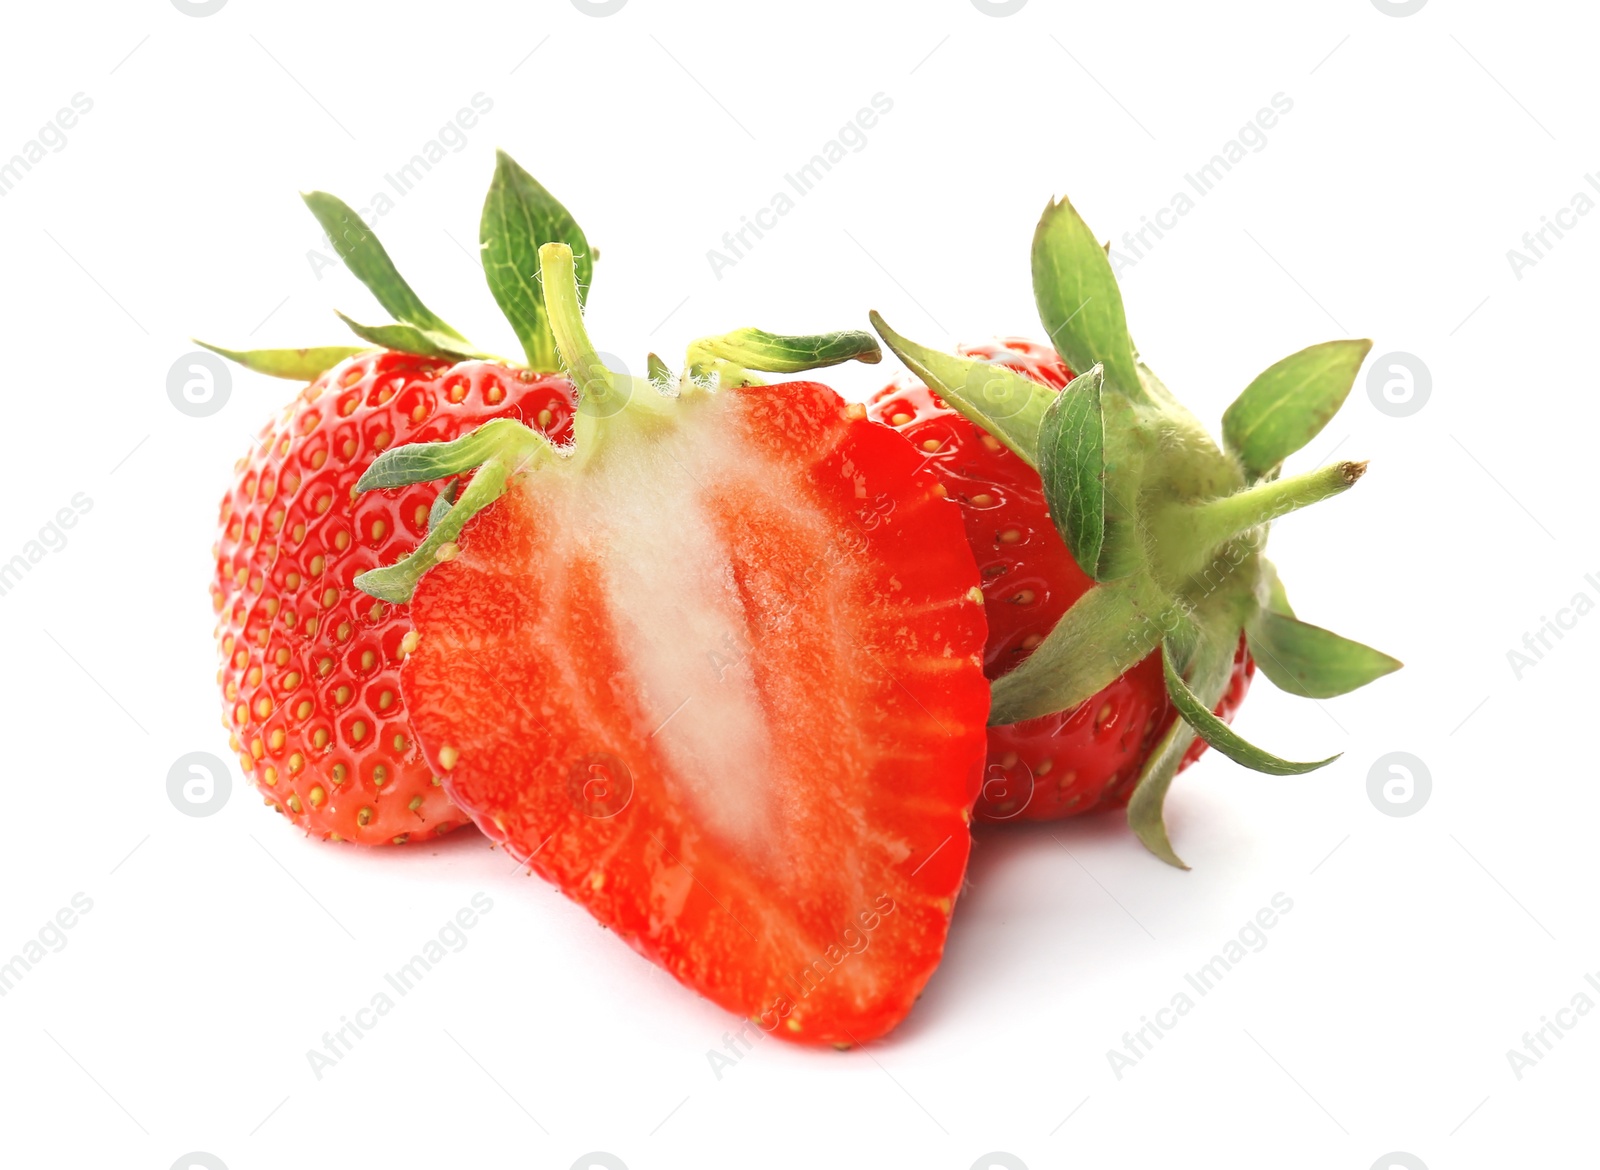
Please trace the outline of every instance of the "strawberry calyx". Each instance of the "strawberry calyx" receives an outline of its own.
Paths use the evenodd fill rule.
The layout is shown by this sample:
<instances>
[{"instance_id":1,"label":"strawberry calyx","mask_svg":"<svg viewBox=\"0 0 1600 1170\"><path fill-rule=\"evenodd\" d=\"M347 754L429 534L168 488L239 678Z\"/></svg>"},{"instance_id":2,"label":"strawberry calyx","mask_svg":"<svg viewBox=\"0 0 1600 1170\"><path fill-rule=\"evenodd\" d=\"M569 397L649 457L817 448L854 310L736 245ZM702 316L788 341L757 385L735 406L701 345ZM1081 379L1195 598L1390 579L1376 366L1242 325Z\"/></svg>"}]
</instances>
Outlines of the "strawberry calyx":
<instances>
[{"instance_id":1,"label":"strawberry calyx","mask_svg":"<svg viewBox=\"0 0 1600 1170\"><path fill-rule=\"evenodd\" d=\"M624 428L672 425L678 401L729 386L760 384L755 371L792 373L851 360L873 363L882 359L876 340L862 331L788 336L751 328L691 343L686 371L674 379L658 356L650 354L647 379L607 369L587 333L581 302L580 272L570 246L550 241L539 248L542 300L562 366L578 393L571 444L556 446L542 433L510 419L495 420L449 442L412 444L391 449L378 457L356 484L358 493L473 473L458 497L442 493L430 516L430 531L421 546L397 563L359 575L354 585L380 600L409 603L418 581L431 567L456 555L456 540L468 520L503 494L511 478L544 467L579 474L604 453L608 434Z\"/></svg>"},{"instance_id":2,"label":"strawberry calyx","mask_svg":"<svg viewBox=\"0 0 1600 1170\"><path fill-rule=\"evenodd\" d=\"M556 373L560 366L542 292L538 250L552 240L568 245L575 257L580 304L591 282L594 255L581 228L562 204L506 153L500 150L480 223L481 262L492 294L522 344L527 360L524 366L480 349L430 308L406 282L375 233L350 206L331 194L314 190L301 197L326 234L338 256L394 321L369 325L338 311L336 316L369 347L233 350L196 340L201 345L256 372L310 382L349 357L373 347L451 361L486 360L543 374Z\"/></svg>"},{"instance_id":3,"label":"strawberry calyx","mask_svg":"<svg viewBox=\"0 0 1600 1170\"><path fill-rule=\"evenodd\" d=\"M1303 349L1257 376L1224 415L1220 447L1139 358L1128 333L1119 289L1105 252L1071 204L1064 199L1047 205L1033 240L1032 267L1036 305L1052 345L1076 376L1060 391L997 364L933 351L896 333L874 312L871 323L896 355L950 406L1005 445L1039 473L1050 515L1075 562L1094 582L1027 658L992 682L992 727L1077 708L1152 654L1160 654L1167 693L1179 716L1148 758L1128 806L1129 823L1148 849L1180 868L1161 815L1166 792L1195 737L1247 767L1282 776L1322 768L1336 757L1305 763L1285 760L1250 744L1212 713L1226 690L1242 635L1266 677L1291 694L1320 697L1345 693L1400 667L1392 657L1296 619L1262 550L1273 520L1347 491L1362 477L1367 464L1347 461L1301 474L1282 476L1282 462L1313 439L1343 402L1372 343L1364 340L1335 341Z\"/></svg>"}]
</instances>

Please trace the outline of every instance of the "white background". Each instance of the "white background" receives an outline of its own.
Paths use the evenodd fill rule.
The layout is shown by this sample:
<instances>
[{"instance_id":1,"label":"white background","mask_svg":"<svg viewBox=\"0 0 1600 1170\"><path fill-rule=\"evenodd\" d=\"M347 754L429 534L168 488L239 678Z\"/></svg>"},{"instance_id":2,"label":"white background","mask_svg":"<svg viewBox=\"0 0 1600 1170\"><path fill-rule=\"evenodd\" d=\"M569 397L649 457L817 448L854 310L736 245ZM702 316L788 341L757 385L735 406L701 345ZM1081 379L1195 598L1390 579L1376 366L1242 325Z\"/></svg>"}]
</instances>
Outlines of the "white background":
<instances>
[{"instance_id":1,"label":"white background","mask_svg":"<svg viewBox=\"0 0 1600 1170\"><path fill-rule=\"evenodd\" d=\"M80 492L94 507L0 604L7 842L0 856L0 959L15 952L80 891L94 907L0 1004L0 1163L165 1168L191 1150L230 1168L569 1164L606 1150L630 1168L884 1165L965 1170L989 1150L1026 1165L1368 1168L1392 1150L1432 1169L1577 1163L1599 1078L1600 1012L1517 1079L1505 1055L1600 972L1594 896L1593 661L1600 616L1588 616L1518 681L1506 655L1600 571L1592 528L1597 215L1516 278L1505 254L1600 169L1587 6L1446 2L1397 19L1364 0L1159 5L1032 3L1000 19L966 1L632 4L602 19L567 2L448 4L235 0L199 19L162 0L7 6L0 157L9 157L79 91L94 107L0 202L5 340L3 561ZM489 348L515 348L469 255L495 148L503 145L566 202L603 252L589 309L597 344L635 359L747 323L790 332L863 325L868 307L925 343L1038 331L1028 283L1027 242L1047 196L1067 192L1103 236L1135 229L1278 92L1294 110L1122 280L1132 330L1150 364L1207 421L1278 356L1332 336L1365 336L1426 363L1432 397L1409 418L1379 412L1362 382L1298 468L1330 454L1373 461L1358 491L1280 524L1271 545L1301 615L1396 653L1407 670L1352 696L1316 705L1257 683L1237 725L1256 742L1297 759L1346 753L1314 776L1273 780L1210 755L1175 784L1168 813L1187 874L1146 855L1116 816L980 834L944 964L907 1024L881 1044L842 1055L765 1042L718 1080L705 1055L737 1021L672 982L473 834L403 851L327 848L290 832L240 780L217 816L180 816L165 793L172 761L198 749L229 758L214 691L209 544L231 464L293 388L240 371L219 414L186 418L166 398L166 374L194 335L241 345L342 344L334 306L374 320L380 313L343 268L313 271L319 232L295 192L322 187L360 206L476 92L495 103L477 129L377 226L401 268L434 309ZM319 1083L305 1057L478 891L494 902L469 939ZM894 109L746 258L716 278L705 255L880 91ZM1294 901L1267 941L1119 1080L1106 1057L1280 890ZM1384 816L1367 797L1368 768L1391 750L1425 761L1433 795L1415 816ZM840 371L834 383L863 398L889 367Z\"/></svg>"}]
</instances>

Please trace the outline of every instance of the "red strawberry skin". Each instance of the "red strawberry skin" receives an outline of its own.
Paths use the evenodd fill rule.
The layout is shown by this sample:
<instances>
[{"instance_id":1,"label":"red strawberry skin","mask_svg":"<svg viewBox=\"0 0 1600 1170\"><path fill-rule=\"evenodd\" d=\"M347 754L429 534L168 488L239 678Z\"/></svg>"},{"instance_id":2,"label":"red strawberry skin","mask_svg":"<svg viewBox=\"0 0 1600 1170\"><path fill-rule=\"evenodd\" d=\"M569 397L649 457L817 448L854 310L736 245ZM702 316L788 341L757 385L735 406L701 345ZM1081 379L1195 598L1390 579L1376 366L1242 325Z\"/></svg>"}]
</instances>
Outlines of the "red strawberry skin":
<instances>
[{"instance_id":1,"label":"red strawberry skin","mask_svg":"<svg viewBox=\"0 0 1600 1170\"><path fill-rule=\"evenodd\" d=\"M422 756L405 710L399 678L402 643L411 628L407 608L374 601L351 584L356 574L402 557L423 540L438 484L355 495L353 486L378 454L394 444L451 439L493 418L516 417L562 441L569 437L574 394L567 380L482 362L460 363L387 351L355 356L309 384L262 432L222 502L212 595L221 663L218 674L231 746L269 804L315 837L375 844L432 838L464 823Z\"/></svg>"},{"instance_id":2,"label":"red strawberry skin","mask_svg":"<svg viewBox=\"0 0 1600 1170\"><path fill-rule=\"evenodd\" d=\"M421 640L402 670L406 698L425 750L453 798L495 840L683 983L787 1040L845 1046L883 1035L905 1016L938 962L968 856L970 810L981 776L989 695L980 665L985 629L960 515L905 442L821 385L797 382L703 395L673 437L650 448L608 432L596 467L542 467L514 479L502 498L467 524L454 557L423 576L410 608Z\"/></svg>"},{"instance_id":3,"label":"red strawberry skin","mask_svg":"<svg viewBox=\"0 0 1600 1170\"><path fill-rule=\"evenodd\" d=\"M1093 582L1074 561L1049 516L1039 476L1021 458L945 404L925 385L907 377L879 391L869 406L871 417L900 431L912 443L962 510L968 540L979 565L989 630L985 653L985 674L996 679L1022 661ZM1126 805L1147 756L1176 716L1166 695L1159 655L1151 654L1079 708L990 730L985 779L974 814L982 821L1051 820ZM957 352L1010 368L1054 389L1062 389L1074 376L1053 350L1023 338L1006 338L991 343L963 347ZM1242 639L1232 678L1216 714L1230 721L1244 697L1255 668ZM1205 741L1196 739L1183 761L1185 768L1205 750Z\"/></svg>"}]
</instances>

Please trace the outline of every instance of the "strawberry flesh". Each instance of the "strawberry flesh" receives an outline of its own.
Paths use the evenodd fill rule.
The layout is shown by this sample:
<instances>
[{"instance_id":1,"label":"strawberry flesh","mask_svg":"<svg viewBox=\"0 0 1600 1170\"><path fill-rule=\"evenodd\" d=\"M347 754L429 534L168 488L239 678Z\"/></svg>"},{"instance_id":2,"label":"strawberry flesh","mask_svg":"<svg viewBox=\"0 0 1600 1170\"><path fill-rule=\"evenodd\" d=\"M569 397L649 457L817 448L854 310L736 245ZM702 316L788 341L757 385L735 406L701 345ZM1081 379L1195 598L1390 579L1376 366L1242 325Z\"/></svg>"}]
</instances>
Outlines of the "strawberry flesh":
<instances>
[{"instance_id":1,"label":"strawberry flesh","mask_svg":"<svg viewBox=\"0 0 1600 1170\"><path fill-rule=\"evenodd\" d=\"M985 629L960 515L906 443L818 384L800 382L685 396L668 424L612 424L582 466L542 466L513 478L505 494L466 525L454 555L421 578L410 609L421 641L402 668L406 701L425 751L453 797L490 836L685 984L785 1039L849 1046L884 1034L905 1016L938 962L968 856L970 808L980 780L989 695L980 665Z\"/></svg>"}]
</instances>

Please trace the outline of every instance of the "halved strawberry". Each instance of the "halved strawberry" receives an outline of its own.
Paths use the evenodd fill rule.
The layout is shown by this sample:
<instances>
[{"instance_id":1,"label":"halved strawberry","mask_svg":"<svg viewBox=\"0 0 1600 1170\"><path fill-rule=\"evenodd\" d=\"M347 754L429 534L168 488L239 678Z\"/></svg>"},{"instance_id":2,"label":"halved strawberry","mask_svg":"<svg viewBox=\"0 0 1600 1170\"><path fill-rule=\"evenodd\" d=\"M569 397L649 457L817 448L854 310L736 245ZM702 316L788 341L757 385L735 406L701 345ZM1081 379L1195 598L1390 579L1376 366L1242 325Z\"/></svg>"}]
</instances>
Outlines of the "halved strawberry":
<instances>
[{"instance_id":1,"label":"halved strawberry","mask_svg":"<svg viewBox=\"0 0 1600 1170\"><path fill-rule=\"evenodd\" d=\"M606 372L583 333L567 249L548 244L540 258L559 349L581 393L572 449L513 423L492 423L459 441L393 450L373 465L362 486L389 487L477 469L471 484L411 559L360 579L376 597L410 602L419 642L402 669L403 691L422 745L456 802L490 835L686 985L787 1039L846 1045L880 1036L905 1016L938 961L968 855L970 810L980 776L988 698L980 662L985 630L977 575L958 512L906 442L818 383L709 386L689 377L658 385ZM739 363L792 371L771 337L706 347L725 376ZM877 359L870 337L855 333L809 350Z\"/></svg>"}]
</instances>

